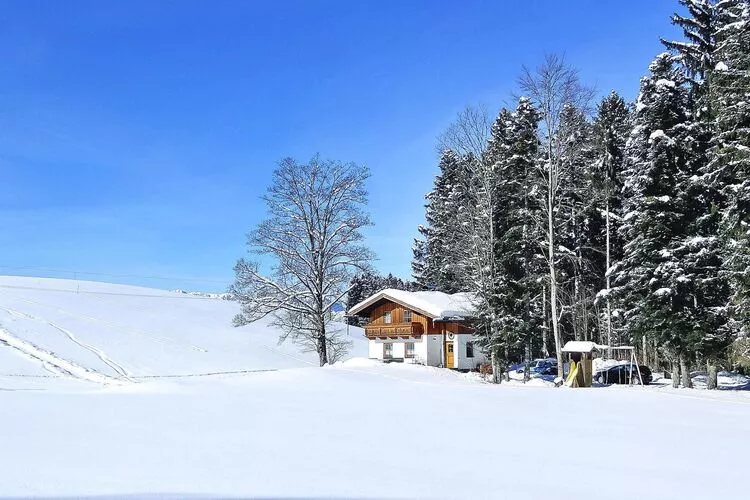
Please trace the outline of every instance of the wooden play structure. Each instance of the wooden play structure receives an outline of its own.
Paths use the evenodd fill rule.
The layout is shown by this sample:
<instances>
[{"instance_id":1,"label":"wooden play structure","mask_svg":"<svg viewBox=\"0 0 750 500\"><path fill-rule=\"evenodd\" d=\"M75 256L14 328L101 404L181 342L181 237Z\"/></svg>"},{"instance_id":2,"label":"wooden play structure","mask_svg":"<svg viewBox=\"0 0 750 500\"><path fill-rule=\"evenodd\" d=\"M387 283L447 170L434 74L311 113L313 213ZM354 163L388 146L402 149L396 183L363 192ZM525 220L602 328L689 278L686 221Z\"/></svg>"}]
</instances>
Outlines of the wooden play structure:
<instances>
[{"instance_id":1,"label":"wooden play structure","mask_svg":"<svg viewBox=\"0 0 750 500\"><path fill-rule=\"evenodd\" d=\"M592 363L594 350L597 350L597 346L594 342L582 341L568 341L563 348L561 352L569 354L569 372L564 384L570 387L591 387L592 383Z\"/></svg>"}]
</instances>

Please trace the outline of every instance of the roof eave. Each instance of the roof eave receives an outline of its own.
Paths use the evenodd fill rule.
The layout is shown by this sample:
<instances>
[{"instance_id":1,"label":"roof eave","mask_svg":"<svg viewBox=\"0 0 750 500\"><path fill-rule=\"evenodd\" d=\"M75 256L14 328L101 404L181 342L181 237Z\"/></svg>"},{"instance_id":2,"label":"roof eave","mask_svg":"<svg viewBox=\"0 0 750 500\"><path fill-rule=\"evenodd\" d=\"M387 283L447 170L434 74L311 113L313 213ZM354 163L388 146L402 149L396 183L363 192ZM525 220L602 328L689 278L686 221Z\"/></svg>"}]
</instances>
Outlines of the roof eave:
<instances>
[{"instance_id":1,"label":"roof eave","mask_svg":"<svg viewBox=\"0 0 750 500\"><path fill-rule=\"evenodd\" d=\"M380 300L385 299L403 306L424 316L433 320L440 317L440 315L437 316L422 309L406 302L395 298L387 293L383 290L373 295L349 309L348 314L351 315L355 315L373 305Z\"/></svg>"}]
</instances>

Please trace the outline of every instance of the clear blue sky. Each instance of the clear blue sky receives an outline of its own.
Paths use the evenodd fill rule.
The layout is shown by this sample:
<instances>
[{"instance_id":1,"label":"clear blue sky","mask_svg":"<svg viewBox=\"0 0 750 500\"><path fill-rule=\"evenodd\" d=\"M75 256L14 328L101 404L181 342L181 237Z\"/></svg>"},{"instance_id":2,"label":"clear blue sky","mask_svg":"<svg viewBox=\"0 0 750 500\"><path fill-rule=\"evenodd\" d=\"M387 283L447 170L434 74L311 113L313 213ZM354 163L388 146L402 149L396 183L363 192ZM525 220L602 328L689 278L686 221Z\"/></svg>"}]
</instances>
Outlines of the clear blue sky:
<instances>
[{"instance_id":1,"label":"clear blue sky","mask_svg":"<svg viewBox=\"0 0 750 500\"><path fill-rule=\"evenodd\" d=\"M304 161L319 151L323 157L366 164L372 169L370 213L376 225L367 232L368 242L379 256L378 269L408 277L415 227L423 221L423 199L436 174L435 138L466 103L485 103L493 113L507 103L521 64L536 65L545 52L562 52L603 95L614 88L631 100L651 59L662 50L657 38L676 35L668 17L678 6L676 0L478 1L209 1L16 1L0 1L0 274L67 276L56 269L104 273L83 277L160 287L221 290L231 281L234 261L245 254L245 233L263 217L262 195L277 160L288 155ZM144 276L189 277L194 281L148 279Z\"/></svg>"}]
</instances>

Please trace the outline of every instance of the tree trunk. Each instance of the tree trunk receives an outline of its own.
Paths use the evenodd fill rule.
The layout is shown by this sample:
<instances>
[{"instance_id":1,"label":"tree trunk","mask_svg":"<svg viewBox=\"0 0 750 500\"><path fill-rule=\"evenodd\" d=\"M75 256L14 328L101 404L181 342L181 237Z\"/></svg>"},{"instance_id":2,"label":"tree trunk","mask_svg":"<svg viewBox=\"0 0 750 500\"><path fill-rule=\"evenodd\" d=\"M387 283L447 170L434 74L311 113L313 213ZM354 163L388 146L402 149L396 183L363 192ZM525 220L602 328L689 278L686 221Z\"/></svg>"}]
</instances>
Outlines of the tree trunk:
<instances>
[{"instance_id":1,"label":"tree trunk","mask_svg":"<svg viewBox=\"0 0 750 500\"><path fill-rule=\"evenodd\" d=\"M677 361L673 359L671 363L672 383L672 388L678 388L680 383L680 372L679 365Z\"/></svg>"},{"instance_id":2,"label":"tree trunk","mask_svg":"<svg viewBox=\"0 0 750 500\"><path fill-rule=\"evenodd\" d=\"M707 381L707 389L717 389L718 385L718 380L717 367L710 359L707 363L707 372L708 376Z\"/></svg>"},{"instance_id":3,"label":"tree trunk","mask_svg":"<svg viewBox=\"0 0 750 500\"><path fill-rule=\"evenodd\" d=\"M492 382L495 384L499 384L501 381L501 369L500 362L496 347L493 347L491 350L492 375Z\"/></svg>"},{"instance_id":4,"label":"tree trunk","mask_svg":"<svg viewBox=\"0 0 750 500\"><path fill-rule=\"evenodd\" d=\"M576 340L583 340L581 337L582 324L581 299L581 260L580 249L576 248L576 263L573 272L573 302L572 306L573 314L573 338ZM570 216L573 221L573 240L578 247L578 219L575 206L570 209Z\"/></svg>"},{"instance_id":5,"label":"tree trunk","mask_svg":"<svg viewBox=\"0 0 750 500\"><path fill-rule=\"evenodd\" d=\"M679 361L681 374L682 386L686 388L692 388L692 384L691 380L690 373L687 366L687 361L684 354L680 353L679 357Z\"/></svg>"},{"instance_id":6,"label":"tree trunk","mask_svg":"<svg viewBox=\"0 0 750 500\"><path fill-rule=\"evenodd\" d=\"M524 373L523 382L526 383L530 378L530 371L531 349L531 340L525 345L524 364Z\"/></svg>"},{"instance_id":7,"label":"tree trunk","mask_svg":"<svg viewBox=\"0 0 750 500\"><path fill-rule=\"evenodd\" d=\"M557 314L557 288L554 243L554 191L551 185L548 189L547 203L548 241L548 261L550 276L550 308L551 318L556 355L558 367L558 377L562 378L564 375L564 371L561 340ZM550 154L549 165L549 183L553 183L554 170L552 158Z\"/></svg>"},{"instance_id":8,"label":"tree trunk","mask_svg":"<svg viewBox=\"0 0 750 500\"><path fill-rule=\"evenodd\" d=\"M649 366L650 366L648 362L649 358L647 350L647 340L645 334L642 338L642 361L644 365Z\"/></svg>"},{"instance_id":9,"label":"tree trunk","mask_svg":"<svg viewBox=\"0 0 750 500\"><path fill-rule=\"evenodd\" d=\"M546 286L543 286L541 298L542 302L543 323L542 334L542 354L544 358L548 358L549 354L548 339L549 325L546 306L547 304L547 293Z\"/></svg>"},{"instance_id":10,"label":"tree trunk","mask_svg":"<svg viewBox=\"0 0 750 500\"><path fill-rule=\"evenodd\" d=\"M327 339L325 326L325 322L323 322L320 331L317 342L317 349L319 356L319 361L321 367L328 364Z\"/></svg>"},{"instance_id":11,"label":"tree trunk","mask_svg":"<svg viewBox=\"0 0 750 500\"><path fill-rule=\"evenodd\" d=\"M555 346L556 357L558 365L558 376L563 378L564 372L561 339L559 329L556 302L557 298L556 275L554 265L553 263L550 267L551 276L550 295L550 302L551 316Z\"/></svg>"}]
</instances>

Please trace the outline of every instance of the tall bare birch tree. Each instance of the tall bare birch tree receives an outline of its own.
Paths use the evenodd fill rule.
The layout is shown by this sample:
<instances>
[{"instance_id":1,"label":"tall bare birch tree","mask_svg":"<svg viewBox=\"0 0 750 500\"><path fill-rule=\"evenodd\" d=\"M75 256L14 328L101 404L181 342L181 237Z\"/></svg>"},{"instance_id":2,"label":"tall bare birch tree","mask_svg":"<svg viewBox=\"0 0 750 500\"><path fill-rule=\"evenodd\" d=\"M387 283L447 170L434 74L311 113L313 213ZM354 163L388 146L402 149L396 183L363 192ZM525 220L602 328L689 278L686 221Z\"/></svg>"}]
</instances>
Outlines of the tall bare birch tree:
<instances>
[{"instance_id":1,"label":"tall bare birch tree","mask_svg":"<svg viewBox=\"0 0 750 500\"><path fill-rule=\"evenodd\" d=\"M437 139L437 146L438 154L442 154L446 150L451 150L462 156L472 155L476 159L481 159L487 146L487 142L491 135L493 120L485 107L478 105L468 105L458 113L455 120L448 127Z\"/></svg>"},{"instance_id":2,"label":"tall bare birch tree","mask_svg":"<svg viewBox=\"0 0 750 500\"><path fill-rule=\"evenodd\" d=\"M542 143L542 159L538 166L538 177L540 188L536 193L540 200L540 217L537 221L545 237L541 250L547 263L549 274L549 298L552 329L558 365L558 376L563 377L562 340L560 328L560 311L558 293L558 258L559 250L556 242L557 228L564 213L561 194L562 183L569 174L565 160L569 144L562 129L562 119L564 110L569 107L586 110L594 94L593 90L581 84L577 70L567 65L563 57L555 55L546 55L543 63L533 70L524 66L518 83L521 91L535 103L540 119L540 139Z\"/></svg>"},{"instance_id":3,"label":"tall bare birch tree","mask_svg":"<svg viewBox=\"0 0 750 500\"><path fill-rule=\"evenodd\" d=\"M318 352L320 366L334 361L346 352L348 341L329 329L331 307L345 296L352 277L358 271L366 269L374 254L360 243L363 238L361 228L372 224L364 209L368 198L364 184L369 175L369 169L355 164L322 160L317 156L303 164L289 158L282 160L273 174L273 182L264 198L270 216L247 235L250 253L268 256L273 262L270 273L262 274L259 263L240 259L235 267L236 280L230 290L233 296L242 305L242 311L233 321L238 326L272 315L274 324L281 329L280 342L290 339L305 350Z\"/></svg>"}]
</instances>

